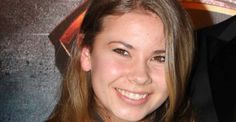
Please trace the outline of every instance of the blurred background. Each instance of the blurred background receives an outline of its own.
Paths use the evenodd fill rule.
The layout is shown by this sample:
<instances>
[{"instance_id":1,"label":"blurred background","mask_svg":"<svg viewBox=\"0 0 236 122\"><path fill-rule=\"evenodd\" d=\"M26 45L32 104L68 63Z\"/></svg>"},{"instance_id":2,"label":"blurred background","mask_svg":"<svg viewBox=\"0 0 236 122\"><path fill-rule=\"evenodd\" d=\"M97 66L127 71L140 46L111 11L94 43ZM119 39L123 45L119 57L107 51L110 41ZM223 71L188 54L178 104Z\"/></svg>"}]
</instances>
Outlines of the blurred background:
<instances>
[{"instance_id":1,"label":"blurred background","mask_svg":"<svg viewBox=\"0 0 236 122\"><path fill-rule=\"evenodd\" d=\"M65 55L62 48L56 44L50 41L48 37L49 33L81 3L81 0L47 0L43 1L35 0L0 0L0 122L41 122L45 120L51 112L58 98L58 94L61 80L61 70L60 61L63 65L63 56ZM233 0L230 2L226 0L221 2L212 0L180 0L188 11L193 19L193 23L195 24L195 28L201 28L213 24L218 23L226 19L235 14L235 1Z\"/></svg>"},{"instance_id":2,"label":"blurred background","mask_svg":"<svg viewBox=\"0 0 236 122\"><path fill-rule=\"evenodd\" d=\"M55 51L54 46L48 38L49 33L73 10L79 5L81 0L9 0L0 0L0 122L40 122L44 121L53 109L54 106L58 97L57 95L61 80L61 75L55 63L55 56L58 52Z\"/></svg>"}]
</instances>

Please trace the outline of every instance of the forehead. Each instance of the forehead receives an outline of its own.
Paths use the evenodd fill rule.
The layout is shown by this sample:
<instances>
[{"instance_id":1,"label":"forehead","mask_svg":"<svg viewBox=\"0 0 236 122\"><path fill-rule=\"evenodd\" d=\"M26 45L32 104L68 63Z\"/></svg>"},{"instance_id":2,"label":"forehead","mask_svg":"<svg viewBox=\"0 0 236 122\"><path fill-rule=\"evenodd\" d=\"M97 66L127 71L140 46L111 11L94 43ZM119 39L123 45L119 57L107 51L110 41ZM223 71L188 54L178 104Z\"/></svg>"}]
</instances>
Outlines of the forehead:
<instances>
[{"instance_id":1,"label":"forehead","mask_svg":"<svg viewBox=\"0 0 236 122\"><path fill-rule=\"evenodd\" d=\"M146 10L142 10L138 9L137 10L133 10L133 11L118 15L109 15L104 18L103 21L102 25L103 29L105 29L112 26L115 26L115 23L117 26L124 25L130 25L139 24L143 22L147 22L144 24L151 24L153 25L158 23L159 26L163 26L161 25L163 24L161 20L157 15L152 12ZM121 26L124 27L126 26Z\"/></svg>"},{"instance_id":2,"label":"forehead","mask_svg":"<svg viewBox=\"0 0 236 122\"><path fill-rule=\"evenodd\" d=\"M145 44L149 44L151 43L157 45L157 44L163 47L164 45L164 34L163 30L164 30L163 24L160 18L155 14L150 12L138 10L120 15L110 15L104 18L102 26L102 30L98 36L96 37L106 37L106 40L111 40L116 39L116 41L127 41L137 43L143 43L145 40ZM162 43L161 45L159 44Z\"/></svg>"}]
</instances>

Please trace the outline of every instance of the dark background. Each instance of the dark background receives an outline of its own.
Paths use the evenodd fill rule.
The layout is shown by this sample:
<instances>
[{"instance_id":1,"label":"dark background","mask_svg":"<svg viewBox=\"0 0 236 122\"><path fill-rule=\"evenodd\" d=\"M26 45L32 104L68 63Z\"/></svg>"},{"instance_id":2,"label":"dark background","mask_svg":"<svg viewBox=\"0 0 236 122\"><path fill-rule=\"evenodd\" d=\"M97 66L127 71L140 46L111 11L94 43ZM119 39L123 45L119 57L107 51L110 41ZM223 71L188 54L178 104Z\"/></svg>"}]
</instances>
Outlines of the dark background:
<instances>
[{"instance_id":1,"label":"dark background","mask_svg":"<svg viewBox=\"0 0 236 122\"><path fill-rule=\"evenodd\" d=\"M45 120L52 111L58 97L58 89L60 86L61 78L60 70L60 64L55 62L62 62L60 58L56 58L62 52L56 49L48 37L49 33L72 11L79 5L81 0L4 0L0 0L0 122L41 122ZM217 23L229 17L230 16L214 13L210 13L205 11L189 10L189 11L194 19L194 24L198 27L202 27L216 23Z\"/></svg>"},{"instance_id":2,"label":"dark background","mask_svg":"<svg viewBox=\"0 0 236 122\"><path fill-rule=\"evenodd\" d=\"M73 10L78 6L81 0L0 0L0 122L40 122L45 120L52 110L58 98L57 95L61 80L61 75L55 64L55 57L57 54L53 45L48 38L49 33Z\"/></svg>"}]
</instances>

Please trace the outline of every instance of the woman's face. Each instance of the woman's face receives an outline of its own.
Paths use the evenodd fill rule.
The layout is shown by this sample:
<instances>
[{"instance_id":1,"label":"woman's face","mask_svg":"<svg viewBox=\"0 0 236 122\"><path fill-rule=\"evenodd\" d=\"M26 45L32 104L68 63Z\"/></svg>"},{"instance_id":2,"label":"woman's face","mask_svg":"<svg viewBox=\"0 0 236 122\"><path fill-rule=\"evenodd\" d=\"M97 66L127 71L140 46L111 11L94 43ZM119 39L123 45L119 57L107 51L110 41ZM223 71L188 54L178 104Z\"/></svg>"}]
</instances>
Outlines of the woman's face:
<instances>
[{"instance_id":1,"label":"woman's face","mask_svg":"<svg viewBox=\"0 0 236 122\"><path fill-rule=\"evenodd\" d=\"M86 47L82 49L81 61L83 70L87 71L91 71L92 83L92 87L94 91L97 104L106 109L106 112L109 113L109 117L114 121L137 121L142 119L156 109L167 99L168 95L167 85L165 79L165 71L164 67L165 55L165 41L163 29L163 24L159 17L151 13L145 13L140 10L128 13L121 16L107 16L103 22L103 29L96 37L93 47L93 51L91 53Z\"/></svg>"}]
</instances>

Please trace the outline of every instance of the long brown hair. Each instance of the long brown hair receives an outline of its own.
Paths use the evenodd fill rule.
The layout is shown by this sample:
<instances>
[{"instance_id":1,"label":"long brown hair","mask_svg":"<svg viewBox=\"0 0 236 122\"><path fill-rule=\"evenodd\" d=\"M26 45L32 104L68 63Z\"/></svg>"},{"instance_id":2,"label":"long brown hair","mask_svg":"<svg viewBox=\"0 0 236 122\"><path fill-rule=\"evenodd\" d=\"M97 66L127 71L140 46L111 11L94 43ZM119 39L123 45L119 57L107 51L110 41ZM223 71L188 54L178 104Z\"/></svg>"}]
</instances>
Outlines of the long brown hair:
<instances>
[{"instance_id":1,"label":"long brown hair","mask_svg":"<svg viewBox=\"0 0 236 122\"><path fill-rule=\"evenodd\" d=\"M165 64L166 80L168 86L169 96L165 103L155 111L146 117L148 121L163 121L167 122L176 121L192 121L192 114L189 114L189 106L188 101L185 97L185 91L192 63L194 45L192 35L192 30L189 18L187 14L179 4L177 0L91 0L84 19L77 37L78 37L73 46L71 54L72 54L65 77L62 84L61 96L59 101L48 121L76 122L88 122L96 120L96 109L94 99L94 94L92 88L91 89L90 73L82 70L80 63L80 54L82 47L86 46L91 49L97 34L102 31L103 18L110 15L121 15L125 13L130 12L136 9L141 9L149 11L160 17L164 25L164 30L166 42L166 62Z\"/></svg>"}]
</instances>

